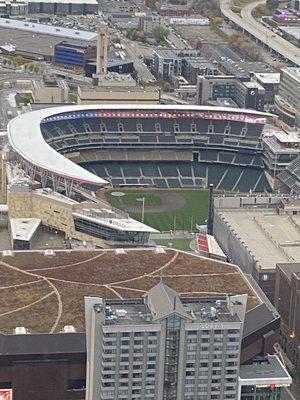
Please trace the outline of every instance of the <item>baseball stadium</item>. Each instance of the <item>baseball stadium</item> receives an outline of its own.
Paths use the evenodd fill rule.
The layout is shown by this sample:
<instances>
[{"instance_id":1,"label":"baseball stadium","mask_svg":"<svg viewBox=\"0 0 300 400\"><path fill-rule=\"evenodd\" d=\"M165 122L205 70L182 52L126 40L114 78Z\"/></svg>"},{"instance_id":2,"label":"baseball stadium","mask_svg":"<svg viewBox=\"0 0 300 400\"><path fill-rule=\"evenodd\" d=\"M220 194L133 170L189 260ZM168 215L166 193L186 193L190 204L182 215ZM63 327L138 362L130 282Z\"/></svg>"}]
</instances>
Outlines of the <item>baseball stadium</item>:
<instances>
[{"instance_id":1,"label":"baseball stadium","mask_svg":"<svg viewBox=\"0 0 300 400\"><path fill-rule=\"evenodd\" d=\"M48 219L51 226L81 240L90 240L91 236L99 239L96 245L102 245L106 242L142 244L147 242L151 233L166 230L188 230L191 225L205 223L208 204L208 195L205 189L212 184L217 191L246 193L257 192L271 192L274 186L274 176L272 154L266 159L266 151L262 145L266 124L275 119L272 114L250 110L220 107L167 105L95 105L63 106L38 110L20 115L8 124L9 147L6 157L6 179L9 183L10 213L14 218L35 217L42 212L34 213L36 201L32 198L38 194L40 204L41 196L69 205L68 221L55 223L60 211L51 214L47 205L42 222ZM141 213L142 205L138 201L144 201L145 220ZM119 197L113 197L112 189L118 191ZM23 196L13 195L20 191L28 194ZM280 163L277 158L276 167L279 172Z\"/></svg>"}]
</instances>

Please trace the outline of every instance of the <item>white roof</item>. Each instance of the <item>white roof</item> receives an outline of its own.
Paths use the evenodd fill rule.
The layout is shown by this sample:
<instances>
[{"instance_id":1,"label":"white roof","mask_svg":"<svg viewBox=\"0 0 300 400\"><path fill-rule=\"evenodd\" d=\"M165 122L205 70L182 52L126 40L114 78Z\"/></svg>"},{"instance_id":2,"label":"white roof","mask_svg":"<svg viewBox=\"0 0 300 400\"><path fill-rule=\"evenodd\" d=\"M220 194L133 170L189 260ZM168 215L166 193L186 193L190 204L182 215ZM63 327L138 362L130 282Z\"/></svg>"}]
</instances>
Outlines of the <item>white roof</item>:
<instances>
[{"instance_id":1,"label":"white roof","mask_svg":"<svg viewBox=\"0 0 300 400\"><path fill-rule=\"evenodd\" d=\"M73 212L73 216L76 216L80 218L88 221L95 222L98 224L114 229L121 231L127 231L156 233L160 232L155 229L138 221L131 218L122 218L119 216L109 218L101 217L100 212L98 217L96 211L92 216L84 214L84 208L82 212Z\"/></svg>"},{"instance_id":2,"label":"white roof","mask_svg":"<svg viewBox=\"0 0 300 400\"><path fill-rule=\"evenodd\" d=\"M41 219L35 218L19 218L15 219L10 219L10 223L11 233L14 240L18 240L29 241L32 237L40 225L41 223Z\"/></svg>"},{"instance_id":3,"label":"white roof","mask_svg":"<svg viewBox=\"0 0 300 400\"><path fill-rule=\"evenodd\" d=\"M260 81L260 82L268 84L269 83L275 84L280 83L280 73L254 73L254 74Z\"/></svg>"},{"instance_id":4,"label":"white roof","mask_svg":"<svg viewBox=\"0 0 300 400\"><path fill-rule=\"evenodd\" d=\"M12 29L21 30L38 34L42 34L55 36L62 37L70 39L90 41L95 40L97 35L96 32L92 32L72 29L50 25L42 24L33 22L16 20L12 19L0 18L0 27Z\"/></svg>"},{"instance_id":5,"label":"white roof","mask_svg":"<svg viewBox=\"0 0 300 400\"><path fill-rule=\"evenodd\" d=\"M15 151L32 164L61 176L80 182L86 182L101 185L107 183L105 180L95 175L81 167L57 152L45 142L40 129L40 122L45 118L54 116L58 114L70 112L94 110L110 110L114 111L123 110L158 111L199 112L210 111L225 113L245 114L250 116L265 117L274 115L252 110L224 107L201 106L179 105L143 105L139 106L135 105L117 104L113 105L84 105L64 106L52 108L47 108L22 114L10 121L8 125L8 137L11 145Z\"/></svg>"}]
</instances>

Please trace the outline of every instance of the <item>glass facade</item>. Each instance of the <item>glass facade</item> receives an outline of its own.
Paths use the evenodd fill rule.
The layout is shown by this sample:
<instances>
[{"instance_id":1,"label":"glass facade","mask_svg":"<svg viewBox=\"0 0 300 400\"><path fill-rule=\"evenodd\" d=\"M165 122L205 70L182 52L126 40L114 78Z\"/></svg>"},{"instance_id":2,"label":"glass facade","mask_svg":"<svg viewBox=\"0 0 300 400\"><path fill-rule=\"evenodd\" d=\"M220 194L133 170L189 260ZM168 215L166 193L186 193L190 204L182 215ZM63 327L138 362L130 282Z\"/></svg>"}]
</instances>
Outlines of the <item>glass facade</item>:
<instances>
[{"instance_id":1,"label":"glass facade","mask_svg":"<svg viewBox=\"0 0 300 400\"><path fill-rule=\"evenodd\" d=\"M176 400L177 394L178 367L179 348L180 342L180 336L181 318L177 315L173 315L168 317L166 321L166 341L165 354L164 377L164 382L163 399L168 400Z\"/></svg>"},{"instance_id":2,"label":"glass facade","mask_svg":"<svg viewBox=\"0 0 300 400\"><path fill-rule=\"evenodd\" d=\"M252 385L248 385L246 386L242 386L241 393L241 400L280 400L281 396L281 387L276 387L275 385L271 385L260 387L261 386Z\"/></svg>"},{"instance_id":3,"label":"glass facade","mask_svg":"<svg viewBox=\"0 0 300 400\"><path fill-rule=\"evenodd\" d=\"M149 232L124 231L118 230L113 228L102 225L101 224L76 217L74 220L75 228L77 231L82 232L101 239L115 242L119 242L136 243L140 244L147 243L149 238Z\"/></svg>"}]
</instances>

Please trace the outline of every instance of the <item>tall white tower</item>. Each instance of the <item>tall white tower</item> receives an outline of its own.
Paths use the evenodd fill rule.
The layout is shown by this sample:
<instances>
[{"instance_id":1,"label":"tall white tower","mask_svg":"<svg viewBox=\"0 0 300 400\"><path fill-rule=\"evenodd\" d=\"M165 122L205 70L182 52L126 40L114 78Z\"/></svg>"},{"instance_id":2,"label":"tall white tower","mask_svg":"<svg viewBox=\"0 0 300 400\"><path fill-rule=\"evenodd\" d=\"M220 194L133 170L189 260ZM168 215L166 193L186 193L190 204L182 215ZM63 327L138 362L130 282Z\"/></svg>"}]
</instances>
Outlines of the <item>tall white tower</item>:
<instances>
[{"instance_id":1,"label":"tall white tower","mask_svg":"<svg viewBox=\"0 0 300 400\"><path fill-rule=\"evenodd\" d=\"M97 63L96 74L106 74L107 72L107 62L108 40L108 32L107 27L106 25L102 25L97 28Z\"/></svg>"}]
</instances>

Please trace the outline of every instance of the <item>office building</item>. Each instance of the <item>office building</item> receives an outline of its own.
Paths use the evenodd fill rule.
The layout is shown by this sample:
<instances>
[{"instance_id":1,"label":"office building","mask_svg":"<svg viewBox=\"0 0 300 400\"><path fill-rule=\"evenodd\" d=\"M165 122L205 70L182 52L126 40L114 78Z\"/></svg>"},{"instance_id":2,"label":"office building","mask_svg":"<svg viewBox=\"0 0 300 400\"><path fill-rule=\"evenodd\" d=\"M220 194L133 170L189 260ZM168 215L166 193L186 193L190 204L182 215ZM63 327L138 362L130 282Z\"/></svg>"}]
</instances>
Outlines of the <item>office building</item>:
<instances>
[{"instance_id":1,"label":"office building","mask_svg":"<svg viewBox=\"0 0 300 400\"><path fill-rule=\"evenodd\" d=\"M183 59L182 64L182 73L183 77L187 79L190 84L195 85L197 84L197 77L200 75L204 75L208 76L213 75L218 75L218 69L215 64L209 61L203 57L188 57Z\"/></svg>"},{"instance_id":2,"label":"office building","mask_svg":"<svg viewBox=\"0 0 300 400\"><path fill-rule=\"evenodd\" d=\"M280 73L254 73L254 78L265 90L265 103L270 104L274 104L275 99L275 95L278 93L280 80Z\"/></svg>"},{"instance_id":3,"label":"office building","mask_svg":"<svg viewBox=\"0 0 300 400\"><path fill-rule=\"evenodd\" d=\"M276 111L278 114L281 120L290 126L300 127L300 67L288 67L281 70L281 78L278 95L276 95L275 100Z\"/></svg>"},{"instance_id":4,"label":"office building","mask_svg":"<svg viewBox=\"0 0 300 400\"><path fill-rule=\"evenodd\" d=\"M190 57L196 57L200 56L200 52L196 50L190 50L168 49L160 49L154 51L153 56L153 72L155 76L159 79L168 80L172 80L174 77L182 75L182 68L183 60Z\"/></svg>"},{"instance_id":5,"label":"office building","mask_svg":"<svg viewBox=\"0 0 300 400\"><path fill-rule=\"evenodd\" d=\"M292 379L277 355L269 355L265 356L258 356L245 363L240 366L239 385L239 390L238 399L243 400L277 400L281 399L282 388L290 386Z\"/></svg>"},{"instance_id":6,"label":"office building","mask_svg":"<svg viewBox=\"0 0 300 400\"><path fill-rule=\"evenodd\" d=\"M129 86L127 87L122 85L118 86L113 85L112 87L102 86L99 87L97 86L90 88L86 88L78 86L77 104L128 104L159 104L160 100L160 91L158 87L154 86L147 86L143 87L137 86Z\"/></svg>"},{"instance_id":7,"label":"office building","mask_svg":"<svg viewBox=\"0 0 300 400\"><path fill-rule=\"evenodd\" d=\"M35 79L31 81L32 95L34 103L65 103L69 102L69 88L65 80L61 79L58 79L53 76L46 75L39 79Z\"/></svg>"},{"instance_id":8,"label":"office building","mask_svg":"<svg viewBox=\"0 0 300 400\"><path fill-rule=\"evenodd\" d=\"M156 399L192 400L196 398L203 399L237 399L239 366L243 326L248 295L229 296L225 299L193 298L180 298L176 292L164 284L159 283L147 292L141 300L120 300L106 301L100 298L90 297L85 298L86 318L87 370L86 400L115 399Z\"/></svg>"},{"instance_id":9,"label":"office building","mask_svg":"<svg viewBox=\"0 0 300 400\"><path fill-rule=\"evenodd\" d=\"M97 0L65 0L61 1L53 0L28 0L28 9L29 13L36 14L42 14L40 13L59 15L59 14L74 15L81 15L92 14L97 13L99 9L99 5Z\"/></svg>"},{"instance_id":10,"label":"office building","mask_svg":"<svg viewBox=\"0 0 300 400\"><path fill-rule=\"evenodd\" d=\"M281 345L289 358L296 367L300 367L300 263L285 263L283 264L277 264L276 271L276 281L275 302L275 306L282 318L282 324L280 334L280 339Z\"/></svg>"},{"instance_id":11,"label":"office building","mask_svg":"<svg viewBox=\"0 0 300 400\"><path fill-rule=\"evenodd\" d=\"M88 59L96 57L96 47L91 45L78 45L74 44L64 41L63 41L55 45L54 52L54 63L70 67L80 68L84 68L87 60Z\"/></svg>"},{"instance_id":12,"label":"office building","mask_svg":"<svg viewBox=\"0 0 300 400\"><path fill-rule=\"evenodd\" d=\"M248 108L263 111L265 102L265 88L257 82L248 80L239 80L236 76L216 75L214 76L197 76L197 100L200 105L214 104L213 102L221 98L230 98L241 108Z\"/></svg>"},{"instance_id":13,"label":"office building","mask_svg":"<svg viewBox=\"0 0 300 400\"><path fill-rule=\"evenodd\" d=\"M5 0L1 0L0 3L0 14L3 15L13 16L26 15L28 14L28 1L26 0L17 0L11 1Z\"/></svg>"},{"instance_id":14,"label":"office building","mask_svg":"<svg viewBox=\"0 0 300 400\"><path fill-rule=\"evenodd\" d=\"M260 111L264 111L265 97L265 89L257 82L252 81L244 82L236 81L236 90L234 100L239 106L241 108L247 108L254 109Z\"/></svg>"},{"instance_id":15,"label":"office building","mask_svg":"<svg viewBox=\"0 0 300 400\"><path fill-rule=\"evenodd\" d=\"M298 0L291 0L291 4L290 7L291 9L296 11L299 12L300 10L300 1Z\"/></svg>"},{"instance_id":16,"label":"office building","mask_svg":"<svg viewBox=\"0 0 300 400\"><path fill-rule=\"evenodd\" d=\"M140 19L140 24L139 26L142 31L146 34L148 35L152 33L153 30L161 25L161 21L160 17L156 16L141 16Z\"/></svg>"}]
</instances>

